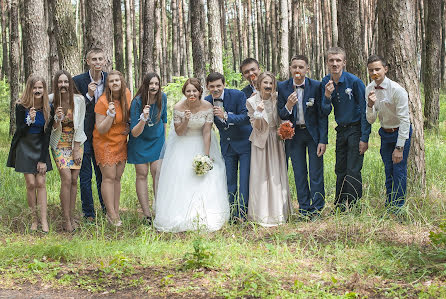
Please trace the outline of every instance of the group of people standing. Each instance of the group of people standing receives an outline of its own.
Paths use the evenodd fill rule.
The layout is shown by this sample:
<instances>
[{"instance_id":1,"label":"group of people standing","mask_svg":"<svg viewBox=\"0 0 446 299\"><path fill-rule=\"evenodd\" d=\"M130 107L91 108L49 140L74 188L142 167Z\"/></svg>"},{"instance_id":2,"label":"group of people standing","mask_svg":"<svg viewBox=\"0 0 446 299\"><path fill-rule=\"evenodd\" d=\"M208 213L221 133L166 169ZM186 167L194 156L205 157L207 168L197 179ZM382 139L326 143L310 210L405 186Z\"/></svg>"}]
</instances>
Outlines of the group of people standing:
<instances>
[{"instance_id":1,"label":"group of people standing","mask_svg":"<svg viewBox=\"0 0 446 299\"><path fill-rule=\"evenodd\" d=\"M16 106L16 131L13 138L7 164L25 175L28 202L32 213L31 231L37 231L40 217L41 231L48 232L45 174L52 169L49 153L50 148L61 178L60 196L65 230L70 232L76 229L77 221L74 217L77 181L79 175L83 215L88 222L96 218L91 185L94 170L100 203L109 223L118 227L122 225L119 213L121 179L126 163L135 164L137 196L146 222L161 231L175 232L202 229L213 231L220 229L227 221L238 223L250 220L267 227L287 222L292 210L288 179L288 159L293 168L300 215L307 220L319 215L325 204L323 158L328 142L328 118L333 106L337 127L335 172L337 176L335 207L342 212L354 206L362 195L361 171L372 123L380 116L381 155L385 166L387 196L386 205L397 211L403 206L406 190L407 162L411 133L407 93L401 86L387 78L388 65L384 58L372 54L368 61L368 72L373 81L366 87L360 79L345 71L346 55L344 49L335 47L327 51L328 75L320 81L308 78L309 62L305 55L296 55L291 60L289 68L292 77L278 84L273 73L261 71L258 61L249 57L242 62L240 71L249 84L242 91L225 88L225 77L219 73L210 73L206 79L207 97L198 79L189 78L182 87L184 98L173 107L171 126L167 129L167 96L161 91L160 78L156 73L146 74L133 100L120 71L104 72L105 58L102 49L94 48L87 53L88 72L72 77L67 71L55 73L50 96L44 79L38 76L28 78L25 91ZM198 154L210 156L214 168L202 176L195 175L192 164ZM277 131L283 121L290 121L294 129L294 136L287 140L280 140ZM149 169L153 181L155 219L151 217L148 187ZM213 123L219 131L220 148L213 130Z\"/></svg>"}]
</instances>

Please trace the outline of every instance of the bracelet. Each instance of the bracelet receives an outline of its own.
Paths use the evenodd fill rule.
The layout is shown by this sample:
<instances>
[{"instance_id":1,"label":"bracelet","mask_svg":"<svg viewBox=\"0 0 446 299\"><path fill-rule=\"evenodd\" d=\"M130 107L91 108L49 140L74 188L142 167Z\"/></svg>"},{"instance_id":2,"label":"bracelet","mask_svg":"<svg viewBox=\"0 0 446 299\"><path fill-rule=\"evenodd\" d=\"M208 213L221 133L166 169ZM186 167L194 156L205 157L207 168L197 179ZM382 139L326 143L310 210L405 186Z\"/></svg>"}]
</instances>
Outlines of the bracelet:
<instances>
[{"instance_id":1,"label":"bracelet","mask_svg":"<svg viewBox=\"0 0 446 299\"><path fill-rule=\"evenodd\" d=\"M26 123L29 127L30 125L35 123L35 118L33 121L31 118L29 114L28 115L26 118Z\"/></svg>"},{"instance_id":2,"label":"bracelet","mask_svg":"<svg viewBox=\"0 0 446 299\"><path fill-rule=\"evenodd\" d=\"M140 120L144 120L142 121L147 122L149 118L150 117L145 118L144 115L144 113L141 113L139 119Z\"/></svg>"},{"instance_id":3,"label":"bracelet","mask_svg":"<svg viewBox=\"0 0 446 299\"><path fill-rule=\"evenodd\" d=\"M257 110L256 110L253 115L255 119L259 119L263 118L262 112L261 112Z\"/></svg>"},{"instance_id":4,"label":"bracelet","mask_svg":"<svg viewBox=\"0 0 446 299\"><path fill-rule=\"evenodd\" d=\"M62 117L60 118L56 115L54 115L54 121L58 122L59 120L60 122L63 121L64 117L64 115L60 116Z\"/></svg>"},{"instance_id":5,"label":"bracelet","mask_svg":"<svg viewBox=\"0 0 446 299\"><path fill-rule=\"evenodd\" d=\"M116 116L116 111L115 113L111 113L110 110L107 110L107 116L109 116L113 118Z\"/></svg>"}]
</instances>

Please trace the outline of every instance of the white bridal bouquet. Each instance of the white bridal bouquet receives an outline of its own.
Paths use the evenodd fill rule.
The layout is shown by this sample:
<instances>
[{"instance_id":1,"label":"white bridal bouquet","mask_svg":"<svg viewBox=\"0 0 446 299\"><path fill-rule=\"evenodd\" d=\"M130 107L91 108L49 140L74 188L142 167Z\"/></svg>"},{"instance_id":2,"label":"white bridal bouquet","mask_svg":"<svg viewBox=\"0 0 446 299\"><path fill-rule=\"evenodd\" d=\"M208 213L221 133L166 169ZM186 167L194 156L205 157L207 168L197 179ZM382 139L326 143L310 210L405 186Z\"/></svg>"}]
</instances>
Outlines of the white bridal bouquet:
<instances>
[{"instance_id":1,"label":"white bridal bouquet","mask_svg":"<svg viewBox=\"0 0 446 299\"><path fill-rule=\"evenodd\" d=\"M205 174L209 171L213 169L213 160L208 156L199 154L194 157L193 162L192 164L196 175L201 176Z\"/></svg>"}]
</instances>

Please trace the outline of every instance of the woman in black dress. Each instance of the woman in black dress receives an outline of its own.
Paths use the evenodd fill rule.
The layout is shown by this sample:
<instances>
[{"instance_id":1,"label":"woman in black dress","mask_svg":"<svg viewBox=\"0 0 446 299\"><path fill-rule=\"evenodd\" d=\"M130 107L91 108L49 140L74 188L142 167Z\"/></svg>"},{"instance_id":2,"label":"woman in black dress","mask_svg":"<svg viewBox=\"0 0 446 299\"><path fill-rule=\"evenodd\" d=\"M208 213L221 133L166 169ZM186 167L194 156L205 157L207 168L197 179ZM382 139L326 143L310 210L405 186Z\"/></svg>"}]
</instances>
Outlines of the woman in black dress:
<instances>
[{"instance_id":1,"label":"woman in black dress","mask_svg":"<svg viewBox=\"0 0 446 299\"><path fill-rule=\"evenodd\" d=\"M18 172L23 173L26 181L27 197L28 203L31 210L32 220L31 231L36 231L38 226L38 218L37 206L40 206L40 213L41 227L43 232L48 232L49 228L47 220L47 196L45 178L46 172L52 170L51 160L49 154L49 142L54 115L54 111L49 102L46 82L42 77L35 75L31 75L27 81L25 90L21 98L16 102L16 130L14 135L12 141L7 163L7 167L13 167Z\"/></svg>"}]
</instances>

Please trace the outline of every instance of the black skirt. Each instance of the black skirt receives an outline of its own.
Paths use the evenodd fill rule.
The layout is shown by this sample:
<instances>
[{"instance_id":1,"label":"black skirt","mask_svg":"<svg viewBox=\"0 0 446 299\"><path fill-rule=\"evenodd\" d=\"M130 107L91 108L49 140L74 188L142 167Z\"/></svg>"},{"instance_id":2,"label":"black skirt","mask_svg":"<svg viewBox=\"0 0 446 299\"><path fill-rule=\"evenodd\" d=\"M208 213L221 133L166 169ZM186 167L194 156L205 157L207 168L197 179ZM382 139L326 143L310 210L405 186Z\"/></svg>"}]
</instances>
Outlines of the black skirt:
<instances>
[{"instance_id":1,"label":"black skirt","mask_svg":"<svg viewBox=\"0 0 446 299\"><path fill-rule=\"evenodd\" d=\"M15 149L15 161L13 161L14 165L15 171L22 173L28 173L33 174L37 173L37 164L40 158L42 149L42 135L38 134L27 133L24 137L20 138ZM52 171L52 165L49 153L49 151L45 159L47 167L47 171Z\"/></svg>"}]
</instances>

